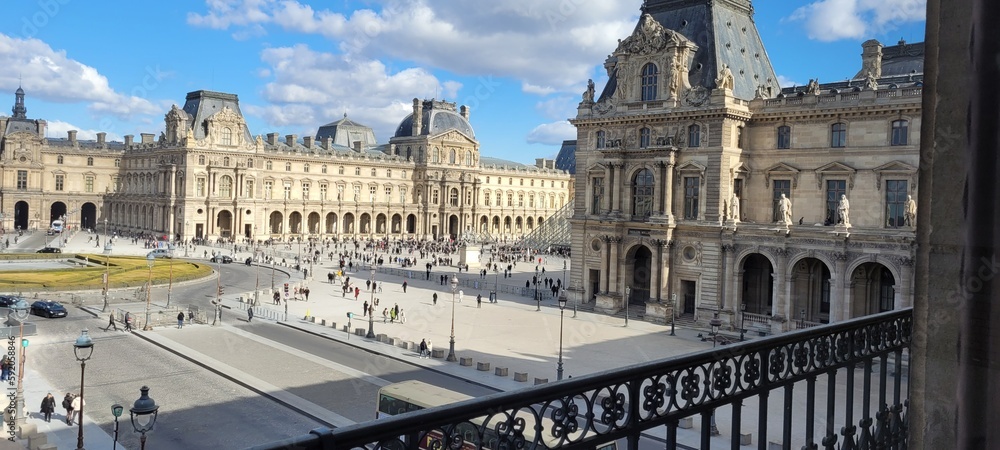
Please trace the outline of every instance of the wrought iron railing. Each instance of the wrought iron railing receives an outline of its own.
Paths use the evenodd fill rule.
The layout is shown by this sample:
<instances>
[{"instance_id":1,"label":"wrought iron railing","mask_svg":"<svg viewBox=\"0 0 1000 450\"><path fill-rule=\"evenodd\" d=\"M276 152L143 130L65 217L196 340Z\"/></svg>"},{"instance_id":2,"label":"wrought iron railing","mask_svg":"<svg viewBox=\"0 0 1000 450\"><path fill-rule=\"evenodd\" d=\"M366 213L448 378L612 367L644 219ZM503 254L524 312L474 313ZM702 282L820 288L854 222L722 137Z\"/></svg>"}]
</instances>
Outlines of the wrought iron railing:
<instances>
[{"instance_id":1,"label":"wrought iron railing","mask_svg":"<svg viewBox=\"0 0 1000 450\"><path fill-rule=\"evenodd\" d=\"M752 429L755 447L769 450L774 443L785 449L907 448L907 388L903 356L910 346L912 330L912 309L905 309L717 348L674 358L641 364L510 392L495 394L458 403L331 430L318 428L303 436L256 447L260 449L436 449L463 450L483 448L512 450L541 448L592 449L615 440L631 450L639 449L640 439L658 438L657 448L675 449L684 444L704 449L722 444L738 450L746 437L745 429ZM713 437L714 415L719 416L718 429L727 429L729 437ZM686 421L697 416L698 432L688 431ZM756 424L743 428L744 413ZM798 399L795 387L801 385L806 388Z\"/></svg>"}]
</instances>

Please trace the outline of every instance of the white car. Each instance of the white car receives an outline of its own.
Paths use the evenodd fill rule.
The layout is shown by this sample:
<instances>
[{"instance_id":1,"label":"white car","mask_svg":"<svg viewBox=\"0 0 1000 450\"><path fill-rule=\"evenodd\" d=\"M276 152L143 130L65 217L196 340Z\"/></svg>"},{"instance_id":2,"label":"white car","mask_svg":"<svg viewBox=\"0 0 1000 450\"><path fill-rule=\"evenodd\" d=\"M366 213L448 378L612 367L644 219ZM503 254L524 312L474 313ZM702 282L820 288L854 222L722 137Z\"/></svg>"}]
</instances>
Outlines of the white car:
<instances>
[{"instance_id":1,"label":"white car","mask_svg":"<svg viewBox=\"0 0 1000 450\"><path fill-rule=\"evenodd\" d=\"M147 258L151 257L154 258L173 258L173 251L166 249L156 249L147 254Z\"/></svg>"}]
</instances>

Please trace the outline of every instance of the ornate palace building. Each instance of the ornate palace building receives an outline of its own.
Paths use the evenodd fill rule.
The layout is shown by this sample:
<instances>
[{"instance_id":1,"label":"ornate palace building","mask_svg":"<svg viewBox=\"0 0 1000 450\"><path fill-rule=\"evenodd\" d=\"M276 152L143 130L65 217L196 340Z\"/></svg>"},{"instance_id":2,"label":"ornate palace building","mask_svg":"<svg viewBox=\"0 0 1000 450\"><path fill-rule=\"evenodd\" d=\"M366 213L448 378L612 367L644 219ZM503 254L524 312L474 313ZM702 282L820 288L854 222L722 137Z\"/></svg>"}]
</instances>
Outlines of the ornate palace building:
<instances>
[{"instance_id":1,"label":"ornate palace building","mask_svg":"<svg viewBox=\"0 0 1000 450\"><path fill-rule=\"evenodd\" d=\"M183 107L174 106L165 116L164 133L125 137L125 142L108 142L100 132L95 141L80 141L72 130L66 138L46 138L46 121L28 119L22 89L17 89L12 117L0 117L0 223L7 229L44 228L63 215L70 227L98 228L107 227L186 239L333 237L364 238L517 237L531 232L572 198L573 180L568 173L556 169L554 160L539 159L533 166L482 156L466 109L449 102L413 99L413 113L404 118L388 144L377 144L372 130L347 118L320 127L316 136L252 136L241 113L237 95L205 91L190 92Z\"/></svg>"},{"instance_id":2,"label":"ornate palace building","mask_svg":"<svg viewBox=\"0 0 1000 450\"><path fill-rule=\"evenodd\" d=\"M716 315L731 327L774 332L813 324L831 322L912 305L915 206L920 125L923 45L902 43L887 47L876 41L864 42L860 71L844 82L827 83L811 80L807 86L782 89L756 29L750 0L647 0L634 32L622 40L604 64L610 79L599 94L591 83L572 122L578 128L575 153L576 190L572 249L574 258L569 294L581 302L595 301L597 310L614 313L628 304L649 320L670 322L671 315L706 323Z\"/></svg>"}]
</instances>

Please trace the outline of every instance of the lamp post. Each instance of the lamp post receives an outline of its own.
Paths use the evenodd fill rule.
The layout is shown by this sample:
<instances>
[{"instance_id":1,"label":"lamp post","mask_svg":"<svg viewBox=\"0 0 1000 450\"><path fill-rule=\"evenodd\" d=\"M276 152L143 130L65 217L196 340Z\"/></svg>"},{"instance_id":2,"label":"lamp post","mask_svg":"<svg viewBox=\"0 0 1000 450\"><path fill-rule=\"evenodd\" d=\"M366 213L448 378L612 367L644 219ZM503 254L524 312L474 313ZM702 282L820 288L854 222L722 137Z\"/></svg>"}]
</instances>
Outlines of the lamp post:
<instances>
[{"instance_id":1,"label":"lamp post","mask_svg":"<svg viewBox=\"0 0 1000 450\"><path fill-rule=\"evenodd\" d=\"M19 323L19 339L21 343L20 356L18 363L18 380L16 392L16 423L23 424L26 419L25 414L23 384L23 378L26 355L26 348L28 344L28 340L24 339L23 330L24 322L27 318L29 314L29 305L23 298L19 298L11 309L13 316Z\"/></svg>"},{"instance_id":2,"label":"lamp post","mask_svg":"<svg viewBox=\"0 0 1000 450\"><path fill-rule=\"evenodd\" d=\"M455 307L455 296L457 291L458 281L457 276L453 274L450 284L452 291L452 301L451 324L451 331L449 345L449 353L447 356L446 360L450 362L458 361L455 354L455 333L454 329Z\"/></svg>"},{"instance_id":3,"label":"lamp post","mask_svg":"<svg viewBox=\"0 0 1000 450\"><path fill-rule=\"evenodd\" d=\"M717 334L722 324L722 320L718 317L718 312L715 312L713 318L709 321L712 332L713 348L715 348L717 341Z\"/></svg>"},{"instance_id":4,"label":"lamp post","mask_svg":"<svg viewBox=\"0 0 1000 450\"><path fill-rule=\"evenodd\" d=\"M625 327L629 326L628 325L629 315L629 300L631 291L630 287L626 286L625 291L624 307L625 311Z\"/></svg>"},{"instance_id":5,"label":"lamp post","mask_svg":"<svg viewBox=\"0 0 1000 450\"><path fill-rule=\"evenodd\" d=\"M560 329L559 352L559 357L557 367L557 381L563 379L563 360L562 355L563 351L563 322L564 312L567 302L566 291L563 289L558 300L560 311Z\"/></svg>"},{"instance_id":6,"label":"lamp post","mask_svg":"<svg viewBox=\"0 0 1000 450\"><path fill-rule=\"evenodd\" d=\"M675 336L675 323L677 303L677 294L672 292L671 297L671 327L670 336Z\"/></svg>"},{"instance_id":7,"label":"lamp post","mask_svg":"<svg viewBox=\"0 0 1000 450\"><path fill-rule=\"evenodd\" d=\"M535 292L534 294L536 302L536 311L541 311L540 308L540 298L538 294L538 283L539 279L538 278L539 272L536 266L535 275L533 279L533 280L535 288Z\"/></svg>"},{"instance_id":8,"label":"lamp post","mask_svg":"<svg viewBox=\"0 0 1000 450\"><path fill-rule=\"evenodd\" d=\"M368 312L369 320L369 328L365 338L374 339L376 336L373 330L373 326L374 296L375 291L373 288L371 294L370 308ZM372 264L370 267L370 278L373 284L375 281L376 267Z\"/></svg>"},{"instance_id":9,"label":"lamp post","mask_svg":"<svg viewBox=\"0 0 1000 450\"><path fill-rule=\"evenodd\" d=\"M124 408L122 405L115 403L117 404L112 405L112 413L114 417L115 424L114 431L113 450L116 449L119 433L118 434L119 429L118 420L121 415L122 415Z\"/></svg>"},{"instance_id":10,"label":"lamp post","mask_svg":"<svg viewBox=\"0 0 1000 450\"><path fill-rule=\"evenodd\" d=\"M149 387L143 386L140 390L141 394L140 398L135 401L132 408L130 408L131 421L135 432L141 433L140 442L141 450L145 450L146 432L153 430L157 416L159 407L152 398L148 396Z\"/></svg>"},{"instance_id":11,"label":"lamp post","mask_svg":"<svg viewBox=\"0 0 1000 450\"><path fill-rule=\"evenodd\" d=\"M84 445L83 422L85 402L84 392L85 370L86 362L92 356L94 344L89 334L87 329L84 329L74 343L74 353L76 358L81 364L81 379L78 414L79 414L78 427L77 450L84 450Z\"/></svg>"},{"instance_id":12,"label":"lamp post","mask_svg":"<svg viewBox=\"0 0 1000 450\"><path fill-rule=\"evenodd\" d=\"M147 255L148 277L145 314L145 321L143 331L148 331L152 330L152 326L150 324L150 313L151 291L152 287L151 280L151 271L155 263L155 256L151 253Z\"/></svg>"}]
</instances>

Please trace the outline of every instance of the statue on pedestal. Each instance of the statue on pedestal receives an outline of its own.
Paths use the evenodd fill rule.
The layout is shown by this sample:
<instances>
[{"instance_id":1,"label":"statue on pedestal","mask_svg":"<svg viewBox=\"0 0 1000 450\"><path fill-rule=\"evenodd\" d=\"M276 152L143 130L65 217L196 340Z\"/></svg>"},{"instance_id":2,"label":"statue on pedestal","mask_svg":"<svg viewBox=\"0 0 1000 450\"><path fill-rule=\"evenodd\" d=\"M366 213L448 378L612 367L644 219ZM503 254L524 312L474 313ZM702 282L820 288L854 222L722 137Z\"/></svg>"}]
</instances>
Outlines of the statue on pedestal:
<instances>
[{"instance_id":1,"label":"statue on pedestal","mask_svg":"<svg viewBox=\"0 0 1000 450\"><path fill-rule=\"evenodd\" d=\"M849 202L846 195L842 194L838 206L838 214L837 223L846 226L850 226L849 214L850 206Z\"/></svg>"},{"instance_id":2,"label":"statue on pedestal","mask_svg":"<svg viewBox=\"0 0 1000 450\"><path fill-rule=\"evenodd\" d=\"M783 192L778 202L779 213L780 217L778 223L782 223L785 225L792 225L792 216L791 211L792 205L790 199L789 200Z\"/></svg>"},{"instance_id":3,"label":"statue on pedestal","mask_svg":"<svg viewBox=\"0 0 1000 450\"><path fill-rule=\"evenodd\" d=\"M908 195L905 203L904 210L904 223L906 226L913 227L915 226L915 219L917 207L915 201L913 200L911 195Z\"/></svg>"}]
</instances>

